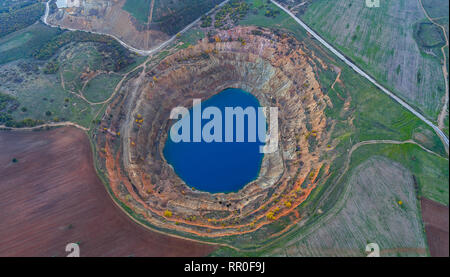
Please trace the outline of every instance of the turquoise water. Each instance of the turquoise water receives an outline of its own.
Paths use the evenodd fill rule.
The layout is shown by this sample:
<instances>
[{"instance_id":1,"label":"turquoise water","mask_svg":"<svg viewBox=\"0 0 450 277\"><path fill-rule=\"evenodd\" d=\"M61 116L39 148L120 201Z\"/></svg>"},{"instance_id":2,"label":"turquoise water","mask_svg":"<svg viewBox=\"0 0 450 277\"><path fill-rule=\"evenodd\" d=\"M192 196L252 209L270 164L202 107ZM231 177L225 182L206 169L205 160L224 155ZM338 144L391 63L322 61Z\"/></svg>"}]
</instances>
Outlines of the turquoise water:
<instances>
[{"instance_id":1,"label":"turquoise water","mask_svg":"<svg viewBox=\"0 0 450 277\"><path fill-rule=\"evenodd\" d=\"M235 192L242 188L248 183L254 180L258 176L263 156L260 152L260 146L265 145L256 138L256 142L248 142L247 130L248 126L247 116L245 122L245 138L243 142L225 142L225 107L241 107L244 109L248 107L253 107L256 109L260 106L259 102L253 95L240 89L227 89L201 103L202 111L207 107L218 107L222 112L222 142L205 142L202 138L201 142L193 142L193 137L192 126L190 131L191 142L173 142L170 132L163 153L168 163L172 165L175 171L182 180L189 186L193 187L198 190L212 193L225 192ZM193 120L193 109L189 109L190 115L191 127ZM209 120L202 120L202 128ZM236 119L234 119L234 126L236 126Z\"/></svg>"}]
</instances>

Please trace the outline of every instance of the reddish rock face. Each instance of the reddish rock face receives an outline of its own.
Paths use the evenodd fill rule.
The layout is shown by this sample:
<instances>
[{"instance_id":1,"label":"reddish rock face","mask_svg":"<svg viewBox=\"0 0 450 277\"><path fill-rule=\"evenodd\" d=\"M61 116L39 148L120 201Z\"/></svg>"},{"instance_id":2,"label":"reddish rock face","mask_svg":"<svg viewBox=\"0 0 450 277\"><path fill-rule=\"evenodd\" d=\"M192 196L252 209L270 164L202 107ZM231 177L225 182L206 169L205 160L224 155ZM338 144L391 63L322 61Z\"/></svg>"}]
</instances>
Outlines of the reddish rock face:
<instances>
[{"instance_id":1,"label":"reddish rock face","mask_svg":"<svg viewBox=\"0 0 450 277\"><path fill-rule=\"evenodd\" d=\"M286 215L294 214L294 209L306 199L315 185L315 180L322 165L321 156L327 147L328 135L325 129L328 123L323 110L332 102L323 94L315 75L315 68L326 66L301 43L286 34L275 34L268 30L249 27L238 27L231 30L219 32L215 38L205 38L199 44L171 55L150 71L130 80L109 107L101 128L109 129L113 132L99 132L96 137L100 165L109 180L111 188L118 199L131 209L136 216L152 225L172 230L180 234L193 234L204 237L217 237L250 233ZM162 152L169 128L169 117L171 109L177 106L191 107L193 98L206 99L228 87L240 88L253 94L264 107L279 107L279 149L274 153L265 155L259 177L237 193L215 194L195 191L186 186L164 159ZM120 132L120 136L115 136L115 132ZM296 213L296 221L301 219Z\"/></svg>"}]
</instances>

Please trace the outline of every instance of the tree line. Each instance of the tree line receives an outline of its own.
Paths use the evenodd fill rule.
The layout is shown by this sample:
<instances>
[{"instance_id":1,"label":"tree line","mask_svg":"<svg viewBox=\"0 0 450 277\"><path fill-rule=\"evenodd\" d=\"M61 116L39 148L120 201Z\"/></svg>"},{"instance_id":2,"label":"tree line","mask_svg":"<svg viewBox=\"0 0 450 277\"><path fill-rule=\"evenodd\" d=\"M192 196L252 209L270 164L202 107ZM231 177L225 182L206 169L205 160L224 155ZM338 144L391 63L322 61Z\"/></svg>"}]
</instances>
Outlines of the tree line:
<instances>
[{"instance_id":1,"label":"tree line","mask_svg":"<svg viewBox=\"0 0 450 277\"><path fill-rule=\"evenodd\" d=\"M0 13L0 37L2 37L31 25L40 19L44 14L45 10L45 6L40 3L34 3L36 4L29 5L19 9L13 9L7 12Z\"/></svg>"}]
</instances>

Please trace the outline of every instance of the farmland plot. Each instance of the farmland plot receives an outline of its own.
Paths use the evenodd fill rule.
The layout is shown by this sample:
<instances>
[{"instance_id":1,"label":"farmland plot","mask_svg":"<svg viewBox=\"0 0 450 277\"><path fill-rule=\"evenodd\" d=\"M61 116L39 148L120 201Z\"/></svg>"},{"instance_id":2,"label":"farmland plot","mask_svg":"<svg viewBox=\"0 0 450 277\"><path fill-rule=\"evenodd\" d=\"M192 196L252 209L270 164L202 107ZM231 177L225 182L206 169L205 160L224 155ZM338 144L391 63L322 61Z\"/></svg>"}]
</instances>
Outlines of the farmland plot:
<instances>
[{"instance_id":1,"label":"farmland plot","mask_svg":"<svg viewBox=\"0 0 450 277\"><path fill-rule=\"evenodd\" d=\"M426 245L416 197L413 176L401 165L383 157L373 157L354 169L353 173L349 180L349 194L344 206L333 218L324 224L319 229L298 241L294 240L287 244L286 248L280 248L273 254L285 256L366 256L365 248L368 243L375 242L380 246L381 256L421 256L426 255Z\"/></svg>"},{"instance_id":2,"label":"farmland plot","mask_svg":"<svg viewBox=\"0 0 450 277\"><path fill-rule=\"evenodd\" d=\"M327 0L316 0L309 4L305 10L298 14L305 22L361 67L387 87L419 109L432 119L436 119L442 105L441 101L445 91L445 87L441 65L441 58L434 55L427 55L421 52L414 38L414 25L427 20L417 1L406 0L392 1L383 1L379 8L368 8L364 5L364 1L348 0L333 1ZM296 3L302 1L284 1L284 5Z\"/></svg>"}]
</instances>

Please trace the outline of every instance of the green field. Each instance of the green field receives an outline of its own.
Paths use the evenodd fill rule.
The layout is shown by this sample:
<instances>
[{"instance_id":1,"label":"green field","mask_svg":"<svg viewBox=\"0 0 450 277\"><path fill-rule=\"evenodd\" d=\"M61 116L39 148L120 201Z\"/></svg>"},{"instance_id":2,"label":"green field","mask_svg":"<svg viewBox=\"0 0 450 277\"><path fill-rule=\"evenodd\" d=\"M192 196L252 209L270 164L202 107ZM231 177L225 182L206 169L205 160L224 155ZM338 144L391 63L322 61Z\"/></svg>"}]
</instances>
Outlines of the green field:
<instances>
[{"instance_id":1,"label":"green field","mask_svg":"<svg viewBox=\"0 0 450 277\"><path fill-rule=\"evenodd\" d=\"M134 68L138 64L143 62L146 57L136 58L133 63L133 56L115 41L101 36L92 36L79 32L65 32L59 29L46 26L41 23L37 23L16 32L10 34L0 39L0 92L14 97L20 105L9 114L15 123L20 125L25 119L27 126L48 122L71 121L86 127L90 126L94 117L98 115L100 111L104 109L104 105L91 105L81 97L84 96L90 102L101 102L109 98L123 74ZM95 73L95 77L91 80L83 75L90 76ZM35 56L43 57L36 61ZM92 43L89 39L93 39Z\"/></svg>"},{"instance_id":2,"label":"green field","mask_svg":"<svg viewBox=\"0 0 450 277\"><path fill-rule=\"evenodd\" d=\"M380 246L380 256L426 256L426 243L422 228L419 205L415 193L414 180L409 172L404 167L385 158L379 157L373 157L356 167L348 182L349 187L346 194L346 199L335 215L322 223L319 228L310 230L306 233L300 235L289 241L286 245L274 249L267 255L274 256L366 256L365 247L368 243L375 242ZM419 250L401 251L406 248Z\"/></svg>"},{"instance_id":3,"label":"green field","mask_svg":"<svg viewBox=\"0 0 450 277\"><path fill-rule=\"evenodd\" d=\"M430 17L435 18L444 17L448 17L449 15L449 2L446 0L422 0L422 3L424 7L427 11Z\"/></svg>"},{"instance_id":4,"label":"green field","mask_svg":"<svg viewBox=\"0 0 450 277\"><path fill-rule=\"evenodd\" d=\"M445 40L441 29L435 25L431 23L421 23L417 28L417 36L419 40L419 44L420 43L425 47L441 47L445 44Z\"/></svg>"},{"instance_id":5,"label":"green field","mask_svg":"<svg viewBox=\"0 0 450 277\"><path fill-rule=\"evenodd\" d=\"M127 0L124 5L123 9L128 12L135 18L142 23L148 23L148 21L150 14L150 5L152 0Z\"/></svg>"},{"instance_id":6,"label":"green field","mask_svg":"<svg viewBox=\"0 0 450 277\"><path fill-rule=\"evenodd\" d=\"M88 104L83 100L63 90L59 83L58 79L49 77L48 79L44 78L24 84L24 86L19 93L17 93L16 97L20 103L20 107L26 107L27 111L23 112L19 109L14 112L13 116L15 120L22 120L27 118L31 118L41 120L45 122L52 121L71 121L86 127L90 125L92 119L97 112L100 106L92 106ZM50 111L50 114L45 114Z\"/></svg>"},{"instance_id":7,"label":"green field","mask_svg":"<svg viewBox=\"0 0 450 277\"><path fill-rule=\"evenodd\" d=\"M448 159L430 154L419 148L418 146L410 144L405 144L403 145L378 145L364 146L353 153L352 161L352 165L360 164L363 161L374 155L380 155L390 159L391 160L400 163L415 176L419 189L419 195L446 205L449 205L449 189L448 185L449 179L449 174Z\"/></svg>"},{"instance_id":8,"label":"green field","mask_svg":"<svg viewBox=\"0 0 450 277\"><path fill-rule=\"evenodd\" d=\"M32 57L35 51L47 43L57 35L62 32L56 28L52 28L40 23L29 26L21 30L8 35L0 39L0 65L12 61L19 59Z\"/></svg>"},{"instance_id":9,"label":"green field","mask_svg":"<svg viewBox=\"0 0 450 277\"><path fill-rule=\"evenodd\" d=\"M310 26L334 46L350 58L358 65L372 75L380 82L420 110L434 121L442 107L441 99L444 94L445 88L440 62L440 57L425 55L419 50L414 39L414 25L427 19L416 1L402 0L386 1L378 8L367 8L362 1L352 0L333 1L329 0L318 0L311 3L301 18ZM431 39L435 40L437 36L425 34Z\"/></svg>"},{"instance_id":10,"label":"green field","mask_svg":"<svg viewBox=\"0 0 450 277\"><path fill-rule=\"evenodd\" d=\"M183 43L182 48L185 48L189 46L190 45L196 45L199 40L204 38L205 36L204 32L203 32L200 30L194 28L192 29L191 29L182 34L179 40Z\"/></svg>"},{"instance_id":11,"label":"green field","mask_svg":"<svg viewBox=\"0 0 450 277\"><path fill-rule=\"evenodd\" d=\"M122 76L118 74L110 73L112 74L101 74L97 76L88 82L85 87L83 94L89 101L96 103L104 101L108 99L111 95L117 85L122 78Z\"/></svg>"}]
</instances>

